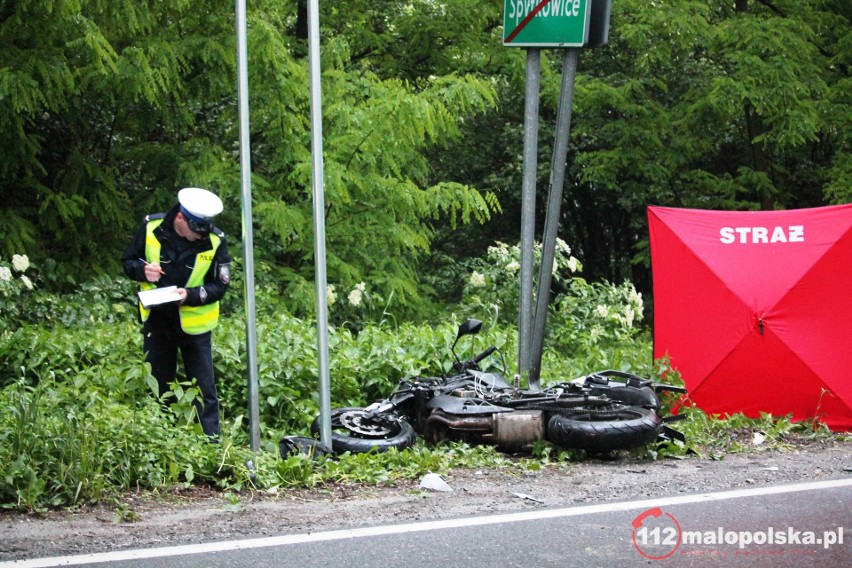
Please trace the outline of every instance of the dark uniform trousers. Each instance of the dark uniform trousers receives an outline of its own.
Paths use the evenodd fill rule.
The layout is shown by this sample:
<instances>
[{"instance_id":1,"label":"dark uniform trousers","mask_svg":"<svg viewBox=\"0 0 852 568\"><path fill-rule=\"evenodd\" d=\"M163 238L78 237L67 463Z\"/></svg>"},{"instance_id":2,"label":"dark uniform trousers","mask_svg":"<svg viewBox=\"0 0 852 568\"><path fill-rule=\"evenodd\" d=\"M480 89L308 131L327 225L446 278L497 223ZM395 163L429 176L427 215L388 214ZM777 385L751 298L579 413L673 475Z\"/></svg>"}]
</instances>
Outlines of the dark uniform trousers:
<instances>
[{"instance_id":1,"label":"dark uniform trousers","mask_svg":"<svg viewBox=\"0 0 852 568\"><path fill-rule=\"evenodd\" d=\"M187 380L195 379L203 399L194 401L203 432L208 436L215 437L219 435L219 405L212 361L212 352L211 331L196 335L191 335L184 332L177 326L164 326L151 324L149 320L143 327L143 348L146 355L146 361L152 366L152 373L158 382L160 396L168 392L170 384L175 381L177 368L177 354L179 350L182 357Z\"/></svg>"}]
</instances>

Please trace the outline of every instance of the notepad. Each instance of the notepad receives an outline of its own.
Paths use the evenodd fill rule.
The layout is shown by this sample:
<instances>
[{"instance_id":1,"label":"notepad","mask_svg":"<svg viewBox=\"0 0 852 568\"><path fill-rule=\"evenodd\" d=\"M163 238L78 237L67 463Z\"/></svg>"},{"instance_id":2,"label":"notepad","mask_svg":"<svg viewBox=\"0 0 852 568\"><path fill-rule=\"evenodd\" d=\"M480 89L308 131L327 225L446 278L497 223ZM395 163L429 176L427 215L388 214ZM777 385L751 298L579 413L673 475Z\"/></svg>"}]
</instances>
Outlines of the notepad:
<instances>
[{"instance_id":1,"label":"notepad","mask_svg":"<svg viewBox=\"0 0 852 568\"><path fill-rule=\"evenodd\" d=\"M142 305L145 309L149 309L154 306L175 302L179 302L183 299L177 292L177 286L167 286L169 287L156 288L138 292L139 299Z\"/></svg>"}]
</instances>

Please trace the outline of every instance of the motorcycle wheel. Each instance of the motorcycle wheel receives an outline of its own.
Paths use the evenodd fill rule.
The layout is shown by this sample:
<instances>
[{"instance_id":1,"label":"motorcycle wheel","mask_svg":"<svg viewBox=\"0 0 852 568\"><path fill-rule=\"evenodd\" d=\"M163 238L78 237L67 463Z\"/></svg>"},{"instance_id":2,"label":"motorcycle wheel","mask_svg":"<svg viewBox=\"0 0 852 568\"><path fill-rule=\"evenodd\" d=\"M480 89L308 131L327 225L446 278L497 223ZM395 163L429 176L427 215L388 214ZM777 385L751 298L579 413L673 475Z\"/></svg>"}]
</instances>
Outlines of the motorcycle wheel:
<instances>
[{"instance_id":1,"label":"motorcycle wheel","mask_svg":"<svg viewBox=\"0 0 852 568\"><path fill-rule=\"evenodd\" d=\"M592 452L601 452L634 448L653 442L659 435L661 428L661 420L654 410L641 407L610 404L601 407L585 406L574 408L552 415L548 422L546 434L547 440L561 447L569 449L580 449Z\"/></svg>"},{"instance_id":2,"label":"motorcycle wheel","mask_svg":"<svg viewBox=\"0 0 852 568\"><path fill-rule=\"evenodd\" d=\"M400 450L412 446L416 439L416 434L412 426L404 420L386 421L382 423L363 421L364 408L341 408L333 410L331 414L332 444L333 453L363 453L373 451L383 452L393 448ZM320 435L320 417L318 416L311 425L311 432L316 436Z\"/></svg>"}]
</instances>

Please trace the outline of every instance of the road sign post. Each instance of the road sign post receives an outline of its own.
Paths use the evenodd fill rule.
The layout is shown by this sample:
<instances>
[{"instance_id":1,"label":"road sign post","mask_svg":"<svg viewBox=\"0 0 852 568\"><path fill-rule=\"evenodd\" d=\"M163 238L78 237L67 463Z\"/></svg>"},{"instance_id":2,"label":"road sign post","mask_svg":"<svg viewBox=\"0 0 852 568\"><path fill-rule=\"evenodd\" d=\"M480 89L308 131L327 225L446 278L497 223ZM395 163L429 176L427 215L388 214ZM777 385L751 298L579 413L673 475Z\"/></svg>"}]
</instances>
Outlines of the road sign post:
<instances>
[{"instance_id":1,"label":"road sign post","mask_svg":"<svg viewBox=\"0 0 852 568\"><path fill-rule=\"evenodd\" d=\"M559 219L573 97L574 80L580 47L601 47L607 44L612 0L505 0L504 21L504 46L528 48L524 141L520 259L519 337L518 373L528 380L530 388L538 390L550 281ZM535 181L538 127L539 48L567 48L563 66L563 80L548 200L535 314L532 313L533 293L532 273L535 226Z\"/></svg>"}]
</instances>

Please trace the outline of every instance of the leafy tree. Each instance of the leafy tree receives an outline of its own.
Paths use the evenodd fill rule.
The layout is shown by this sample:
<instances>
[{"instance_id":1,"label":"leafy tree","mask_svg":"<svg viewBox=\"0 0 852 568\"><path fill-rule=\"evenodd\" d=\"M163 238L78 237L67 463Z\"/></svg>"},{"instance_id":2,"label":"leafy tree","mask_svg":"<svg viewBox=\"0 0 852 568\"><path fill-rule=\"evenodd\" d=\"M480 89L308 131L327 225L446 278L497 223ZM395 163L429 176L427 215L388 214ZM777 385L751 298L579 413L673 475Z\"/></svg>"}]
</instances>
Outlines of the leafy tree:
<instances>
[{"instance_id":1,"label":"leafy tree","mask_svg":"<svg viewBox=\"0 0 852 568\"><path fill-rule=\"evenodd\" d=\"M5 160L0 175L5 191L1 229L8 234L0 253L30 252L34 257L57 256L76 274L86 265L111 270L126 238L145 213L169 208L177 188L188 185L207 186L221 194L228 207L222 226L238 227L239 174L233 6L215 2L5 2L1 16L0 112ZM375 73L378 61L368 60L370 41L351 25L355 7L325 6L323 15L330 23L323 38L324 114L329 272L332 281L350 285L367 278L405 304L415 305L419 294L414 259L430 248L433 221L442 217L452 224L486 220L499 206L493 196L462 184L432 178L423 150L459 136L460 120L484 111L495 102L491 83L466 74L397 78L395 72ZM308 282L313 276L313 251L308 80L304 43L295 31L300 27L298 3L253 2L249 15L250 103L259 257L299 311L311 306ZM410 13L403 5L385 15ZM433 9L432 3L421 3L417 9Z\"/></svg>"},{"instance_id":2,"label":"leafy tree","mask_svg":"<svg viewBox=\"0 0 852 568\"><path fill-rule=\"evenodd\" d=\"M581 50L577 75L560 236L574 247L590 278L631 279L645 292L650 291L645 207L650 204L705 208L746 209L807 207L849 201L849 107L850 10L847 3L832 0L711 2L688 0L657 1L624 0L614 3L608 47ZM501 219L501 238L515 243L520 224L520 192L522 99L522 64L490 69L511 84L509 89L501 89L497 110L473 122L465 134L464 145L478 149L475 161L493 166L486 172L470 166L457 146L440 156L456 170L475 174L466 183L496 192L509 219ZM538 229L542 224L559 88L562 51L544 50L543 61L538 171ZM497 47L515 54L520 63L523 51Z\"/></svg>"},{"instance_id":3,"label":"leafy tree","mask_svg":"<svg viewBox=\"0 0 852 568\"><path fill-rule=\"evenodd\" d=\"M416 306L419 296L416 256L430 251L434 221L441 218L450 224L486 221L499 207L494 196L461 183L434 179L424 150L459 137L459 124L467 117L483 112L495 102L492 84L471 75L452 74L413 79L383 78L376 74L360 35L335 35L336 10L331 9L331 31L325 37L323 47L323 135L329 282L351 286L365 279L387 297L395 296L400 308ZM267 22L258 25L249 39L256 53L252 102L253 146L261 241L272 244L262 255L268 262L297 314L313 306L313 241L309 131L308 75L300 49L287 49L287 38Z\"/></svg>"},{"instance_id":4,"label":"leafy tree","mask_svg":"<svg viewBox=\"0 0 852 568\"><path fill-rule=\"evenodd\" d=\"M615 2L608 48L582 51L577 82L561 236L574 247L589 277L632 278L647 292L647 269L629 264L630 257L648 258L640 247L646 235L644 207L650 203L695 207L744 209L810 206L850 200L849 111L850 7L843 0L621 1ZM142 2L91 0L56 2L24 0L0 2L0 131L3 239L0 255L28 254L46 268L52 255L67 274L87 274L85 263L105 271L104 257L116 258L124 241L143 214L169 207L179 186L203 185L220 192L227 205L221 224L233 235L240 222L233 5L209 1ZM453 274L450 261L484 251L495 239L514 243L518 234L523 111L524 51L501 46L501 5L485 0L425 0L321 3L329 281L347 289L363 280L412 309L433 285L443 297L449 286L425 274ZM249 4L249 67L257 257L261 275L285 292L295 311L309 309L313 275L305 2L257 0ZM544 51L538 181L541 216L558 98L561 51ZM481 230L458 224L488 220Z\"/></svg>"},{"instance_id":5,"label":"leafy tree","mask_svg":"<svg viewBox=\"0 0 852 568\"><path fill-rule=\"evenodd\" d=\"M201 183L217 176L216 166L227 155L213 141L226 122L220 117L233 99L232 72L234 60L232 16L216 2L145 2L80 0L71 2L5 1L0 17L0 122L2 151L7 158L0 168L0 181L4 189L2 229L7 236L1 249L6 253L27 251L44 258L48 253L65 262L98 267L119 253L118 246L105 250L103 243L123 241L126 229L141 220L142 211L160 206L173 198L174 185L191 180Z\"/></svg>"}]
</instances>

